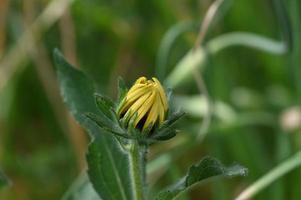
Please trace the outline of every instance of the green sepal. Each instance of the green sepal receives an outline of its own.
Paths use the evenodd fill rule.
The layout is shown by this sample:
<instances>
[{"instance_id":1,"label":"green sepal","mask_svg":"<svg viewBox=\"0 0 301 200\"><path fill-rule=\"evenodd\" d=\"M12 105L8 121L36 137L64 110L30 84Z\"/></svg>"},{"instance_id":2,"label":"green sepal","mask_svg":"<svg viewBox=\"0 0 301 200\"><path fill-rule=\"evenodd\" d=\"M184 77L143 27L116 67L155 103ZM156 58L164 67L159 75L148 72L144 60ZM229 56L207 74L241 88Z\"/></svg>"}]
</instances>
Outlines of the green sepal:
<instances>
[{"instance_id":1,"label":"green sepal","mask_svg":"<svg viewBox=\"0 0 301 200\"><path fill-rule=\"evenodd\" d=\"M113 121L117 121L116 116L117 116L114 110L113 111L114 105L114 104L109 98L97 93L94 94L96 104L100 111L102 113L109 119Z\"/></svg>"},{"instance_id":2,"label":"green sepal","mask_svg":"<svg viewBox=\"0 0 301 200\"><path fill-rule=\"evenodd\" d=\"M86 113L85 116L86 117L91 120L95 122L99 128L100 128L109 133L112 133L114 135L123 137L127 139L134 139L136 138L132 137L128 134L121 128L116 124L112 124L111 126L107 126L103 121L103 120L100 116L93 113Z\"/></svg>"},{"instance_id":3,"label":"green sepal","mask_svg":"<svg viewBox=\"0 0 301 200\"><path fill-rule=\"evenodd\" d=\"M118 103L119 105L124 98L128 91L128 88L127 88L125 83L122 77L118 77Z\"/></svg>"},{"instance_id":4,"label":"green sepal","mask_svg":"<svg viewBox=\"0 0 301 200\"><path fill-rule=\"evenodd\" d=\"M126 119L125 123L127 124L127 129L129 133L129 134L138 139L142 136L141 130L140 132L137 128L134 127L134 123L137 117L138 117L138 113L136 111L133 116L129 118L130 117L125 117Z\"/></svg>"},{"instance_id":5,"label":"green sepal","mask_svg":"<svg viewBox=\"0 0 301 200\"><path fill-rule=\"evenodd\" d=\"M148 136L146 135L150 134L151 130L153 129L154 123L150 123L147 128L146 128L142 131L142 135Z\"/></svg>"},{"instance_id":6,"label":"green sepal","mask_svg":"<svg viewBox=\"0 0 301 200\"><path fill-rule=\"evenodd\" d=\"M124 80L120 77L118 79L118 98L117 102L116 113L119 113L119 111L125 102L125 97L128 91L128 89L125 84Z\"/></svg>"},{"instance_id":7,"label":"green sepal","mask_svg":"<svg viewBox=\"0 0 301 200\"><path fill-rule=\"evenodd\" d=\"M171 88L167 88L166 90L166 94L167 100L169 103L172 101L173 94L173 90Z\"/></svg>"},{"instance_id":8,"label":"green sepal","mask_svg":"<svg viewBox=\"0 0 301 200\"><path fill-rule=\"evenodd\" d=\"M168 140L174 137L175 137L178 132L178 131L173 128L175 127L173 127L176 122L185 115L185 113L181 111L177 111L177 112L172 113L167 120L163 122L161 126L156 130L155 130L153 134L150 135L150 142L153 143L155 142L153 141L161 141Z\"/></svg>"},{"instance_id":9,"label":"green sepal","mask_svg":"<svg viewBox=\"0 0 301 200\"><path fill-rule=\"evenodd\" d=\"M128 129L127 131L118 126L118 124L114 124L111 126L110 127L104 124L101 117L92 113L86 113L85 116L86 117L96 123L96 124L99 128L103 130L107 133L113 134L113 135L121 137L125 139L136 140L141 141L139 140L144 140L141 133L137 129L133 127Z\"/></svg>"},{"instance_id":10,"label":"green sepal","mask_svg":"<svg viewBox=\"0 0 301 200\"><path fill-rule=\"evenodd\" d=\"M174 137L175 137L178 132L179 131L172 128L166 128L165 130L158 133L150 137L154 140L159 141L161 141L168 140Z\"/></svg>"},{"instance_id":11,"label":"green sepal","mask_svg":"<svg viewBox=\"0 0 301 200\"><path fill-rule=\"evenodd\" d=\"M163 131L166 128L171 127L181 118L185 115L185 112L181 111L177 111L173 113L172 113L167 120L163 122L161 126L158 128L157 132Z\"/></svg>"}]
</instances>

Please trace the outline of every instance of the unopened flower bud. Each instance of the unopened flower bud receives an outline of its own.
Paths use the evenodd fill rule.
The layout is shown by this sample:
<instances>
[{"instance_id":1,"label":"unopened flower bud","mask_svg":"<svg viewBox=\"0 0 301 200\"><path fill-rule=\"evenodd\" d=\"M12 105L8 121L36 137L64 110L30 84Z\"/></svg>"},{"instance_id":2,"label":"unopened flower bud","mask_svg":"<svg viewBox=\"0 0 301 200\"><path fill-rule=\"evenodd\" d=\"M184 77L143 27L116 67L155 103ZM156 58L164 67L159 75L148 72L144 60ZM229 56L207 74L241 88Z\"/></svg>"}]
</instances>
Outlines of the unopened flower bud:
<instances>
[{"instance_id":1,"label":"unopened flower bud","mask_svg":"<svg viewBox=\"0 0 301 200\"><path fill-rule=\"evenodd\" d=\"M156 123L161 124L165 120L168 108L167 98L163 88L159 81L155 78L152 78L152 80L148 80L144 77L140 77L130 89L121 102L118 112L119 117L125 119L126 123L132 121L134 127L144 130L147 128L152 128Z\"/></svg>"}]
</instances>

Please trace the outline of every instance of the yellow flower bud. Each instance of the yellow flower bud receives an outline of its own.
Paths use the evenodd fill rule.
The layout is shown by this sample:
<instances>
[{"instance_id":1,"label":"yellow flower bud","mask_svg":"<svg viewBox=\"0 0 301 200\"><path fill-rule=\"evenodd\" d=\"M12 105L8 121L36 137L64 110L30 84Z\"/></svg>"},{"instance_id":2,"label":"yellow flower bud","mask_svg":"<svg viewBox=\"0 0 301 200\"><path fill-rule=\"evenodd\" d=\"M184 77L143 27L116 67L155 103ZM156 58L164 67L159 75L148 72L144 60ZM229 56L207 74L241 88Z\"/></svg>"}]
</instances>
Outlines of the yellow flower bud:
<instances>
[{"instance_id":1,"label":"yellow flower bud","mask_svg":"<svg viewBox=\"0 0 301 200\"><path fill-rule=\"evenodd\" d=\"M148 80L144 77L140 77L130 89L122 101L119 109L118 114L120 118L125 118L126 121L133 121L134 127L142 128L143 131L147 128L152 128L157 122L160 124L165 120L167 111L168 109L168 105L166 95L162 86L156 78L152 78L152 80Z\"/></svg>"}]
</instances>

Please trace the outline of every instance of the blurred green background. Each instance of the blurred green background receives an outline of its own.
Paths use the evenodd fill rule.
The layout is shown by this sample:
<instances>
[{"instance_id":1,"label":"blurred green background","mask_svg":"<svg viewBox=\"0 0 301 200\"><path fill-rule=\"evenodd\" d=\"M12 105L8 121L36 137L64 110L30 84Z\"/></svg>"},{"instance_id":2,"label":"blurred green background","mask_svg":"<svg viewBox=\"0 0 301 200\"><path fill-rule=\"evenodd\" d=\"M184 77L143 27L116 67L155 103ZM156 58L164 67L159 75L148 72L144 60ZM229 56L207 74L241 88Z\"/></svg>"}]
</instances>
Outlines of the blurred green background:
<instances>
[{"instance_id":1,"label":"blurred green background","mask_svg":"<svg viewBox=\"0 0 301 200\"><path fill-rule=\"evenodd\" d=\"M69 186L85 168L85 153L88 140L87 136L68 113L60 96L52 56L53 48L59 48L69 61L86 72L94 81L99 91L116 100L117 76L122 76L129 86L139 76L159 76L163 83L175 66L194 45L200 24L207 10L213 1L209 0L156 0L152 1L134 0L123 1L119 0L52 0L0 0L0 167L11 181L11 185L0 190L0 199L17 200L47 200L60 199ZM187 116L178 127L182 131L175 139L153 146L149 154L150 165L149 169L150 177L149 182L154 191L167 185L183 175L190 165L206 155L215 156L225 163L229 164L237 162L250 169L247 177L228 180L215 180L182 195L181 199L232 199L243 189L301 148L301 110L300 106L301 94L301 2L297 0L280 1L276 0L243 0L237 1L225 0L217 18L213 23L206 37L205 43L222 34L237 31L249 32L270 38L287 47L284 52L264 52L259 49L236 45L213 54L208 54L202 73L214 110L210 125L203 140L195 140L203 124L207 104L200 96L192 75L188 76L190 80L174 88L175 104L187 112ZM297 169L278 180L264 190L253 199L271 200L284 199L301 199L301 169ZM159 50L163 38L167 40L173 38L170 29L178 34L166 56ZM174 29L179 23L186 24L182 31ZM156 70L158 64L166 70L165 74L160 73L161 69ZM159 64L162 57L167 62Z\"/></svg>"}]
</instances>

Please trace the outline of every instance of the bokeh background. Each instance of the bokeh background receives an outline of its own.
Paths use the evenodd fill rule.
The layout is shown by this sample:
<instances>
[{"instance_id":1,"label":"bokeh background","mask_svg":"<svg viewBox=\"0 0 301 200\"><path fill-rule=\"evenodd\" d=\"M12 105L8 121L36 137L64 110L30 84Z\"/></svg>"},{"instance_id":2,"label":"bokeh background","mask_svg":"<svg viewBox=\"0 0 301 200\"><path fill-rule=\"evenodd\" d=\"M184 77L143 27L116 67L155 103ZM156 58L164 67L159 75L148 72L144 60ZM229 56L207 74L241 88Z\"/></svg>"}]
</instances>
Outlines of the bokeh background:
<instances>
[{"instance_id":1,"label":"bokeh background","mask_svg":"<svg viewBox=\"0 0 301 200\"><path fill-rule=\"evenodd\" d=\"M60 199L69 186L85 168L85 153L89 138L69 114L59 94L52 54L54 48L59 48L70 62L84 71L94 80L99 91L116 100L117 77L121 75L129 86L139 76L159 76L162 82L171 74L175 66L194 45L198 34L199 25L213 0L156 0L152 1L134 0L123 1L119 0L0 0L0 167L10 179L11 185L0 190L0 199L9 200L47 200ZM283 161L301 149L301 110L300 106L301 94L301 2L297 0L236 0L225 0L205 39L205 43L225 33L240 31L261 35L275 42L264 52L261 47L251 48L253 41L248 45L233 45L218 52L206 55L206 62L202 66L201 72L213 109L209 127L202 122L208 118L206 98L203 91L199 91L192 75L187 78L192 80L174 86L175 104L187 112L187 117L179 125L181 132L175 139L153 146L149 154L150 165L149 169L150 175L149 184L156 190L173 182L183 175L189 166L206 155L215 156L226 164L239 163L249 168L249 176L227 180L218 179L196 188L186 194L182 195L181 199L231 199L246 187ZM301 199L301 169L296 169L272 184L253 199L289 200ZM165 47L163 41L173 41L168 51L168 56L163 53ZM196 139L201 130L204 137ZM259 41L265 48L270 45ZM162 66L167 73L162 74Z\"/></svg>"}]
</instances>

